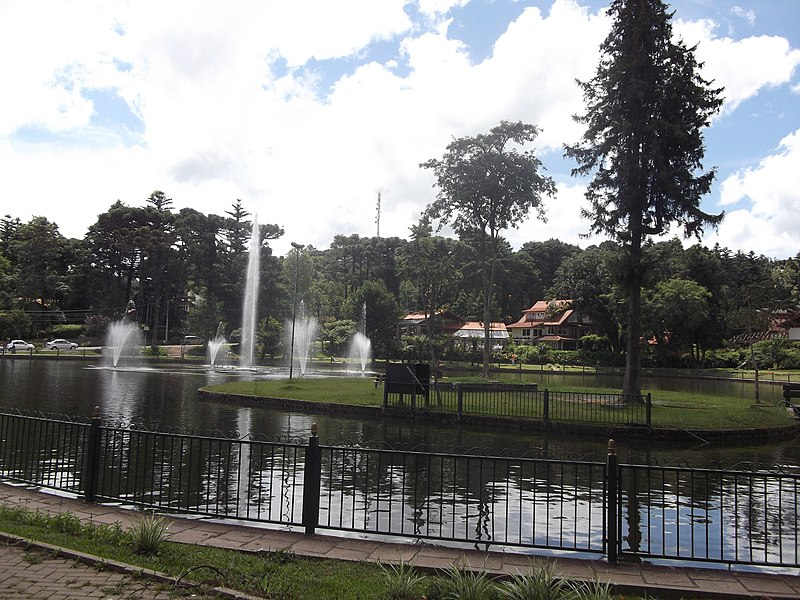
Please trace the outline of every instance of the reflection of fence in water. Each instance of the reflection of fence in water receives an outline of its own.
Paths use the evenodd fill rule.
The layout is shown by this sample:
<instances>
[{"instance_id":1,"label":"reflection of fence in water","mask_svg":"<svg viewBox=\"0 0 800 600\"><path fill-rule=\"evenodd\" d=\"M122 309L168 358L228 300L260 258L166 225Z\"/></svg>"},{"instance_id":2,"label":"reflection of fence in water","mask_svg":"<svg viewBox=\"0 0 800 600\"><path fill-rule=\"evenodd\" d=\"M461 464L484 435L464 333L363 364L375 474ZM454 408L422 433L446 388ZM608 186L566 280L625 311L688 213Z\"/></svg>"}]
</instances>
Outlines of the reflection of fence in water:
<instances>
[{"instance_id":1,"label":"reflection of fence in water","mask_svg":"<svg viewBox=\"0 0 800 600\"><path fill-rule=\"evenodd\" d=\"M790 473L619 464L619 490L610 489L606 463L484 456L323 446L321 474L308 473L308 445L156 432L0 413L0 477L89 496L89 465L96 463L96 497L164 510L271 522L287 525L305 525L303 489L319 480L319 511L310 513L311 524L322 528L453 541L471 545L536 547L585 552L608 552L606 521L610 506L618 506L617 538L620 552L643 557L766 565L800 566L800 476ZM99 442L93 460L91 428L96 428Z\"/></svg>"}]
</instances>

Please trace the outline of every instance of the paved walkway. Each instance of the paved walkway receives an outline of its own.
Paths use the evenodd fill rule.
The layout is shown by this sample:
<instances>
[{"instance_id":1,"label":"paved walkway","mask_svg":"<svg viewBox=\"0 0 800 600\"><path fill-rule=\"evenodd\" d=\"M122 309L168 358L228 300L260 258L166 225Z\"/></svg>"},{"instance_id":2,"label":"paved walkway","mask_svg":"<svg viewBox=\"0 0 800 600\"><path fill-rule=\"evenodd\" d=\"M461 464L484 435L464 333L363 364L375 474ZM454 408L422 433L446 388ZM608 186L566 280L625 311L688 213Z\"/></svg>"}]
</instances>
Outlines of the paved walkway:
<instances>
[{"instance_id":1,"label":"paved walkway","mask_svg":"<svg viewBox=\"0 0 800 600\"><path fill-rule=\"evenodd\" d=\"M405 561L422 569L444 569L457 562L496 573L512 573L527 569L530 556L449 548L428 544L402 544L328 535L307 536L301 533L194 518L174 518L169 530L171 541L200 544L247 551L286 549L298 555L336 559L393 562ZM601 561L566 558L551 558L560 574L571 580L589 580L595 578L612 584L618 593L656 596L660 598L742 598L799 599L800 595L800 574L763 573L734 570L630 564L611 565ZM67 575L61 577L62 594L38 595L28 589L5 588L9 583L32 576L35 561L19 559L18 551L0 547L0 598L102 598L106 599L137 598L172 598L177 593L141 580L103 580L94 568L69 566ZM136 512L109 505L93 504L7 484L0 484L0 503L54 514L69 512L83 520L111 524L117 522L125 529L137 517ZM140 595L119 595L135 589L103 594L104 589L114 590L117 585L143 586ZM49 570L63 573L66 566L47 560ZM233 598L245 596L222 590ZM66 561L73 566L74 559ZM124 572L124 565L117 565Z\"/></svg>"}]
</instances>

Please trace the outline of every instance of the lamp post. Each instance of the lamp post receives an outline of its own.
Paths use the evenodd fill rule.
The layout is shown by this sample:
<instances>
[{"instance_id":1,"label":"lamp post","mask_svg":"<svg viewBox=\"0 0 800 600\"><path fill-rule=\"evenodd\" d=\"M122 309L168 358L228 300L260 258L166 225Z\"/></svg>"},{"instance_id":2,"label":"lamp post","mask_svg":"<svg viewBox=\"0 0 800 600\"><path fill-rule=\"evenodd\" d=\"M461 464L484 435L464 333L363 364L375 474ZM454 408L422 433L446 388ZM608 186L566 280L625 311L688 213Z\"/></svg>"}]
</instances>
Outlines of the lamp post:
<instances>
[{"instance_id":1,"label":"lamp post","mask_svg":"<svg viewBox=\"0 0 800 600\"><path fill-rule=\"evenodd\" d=\"M296 317L297 301L296 303L297 295L299 264L299 252L305 246L294 242L290 242L295 251L295 269L293 301L292 322L290 348L290 356L289 379L292 381L293 373L295 330Z\"/></svg>"}]
</instances>

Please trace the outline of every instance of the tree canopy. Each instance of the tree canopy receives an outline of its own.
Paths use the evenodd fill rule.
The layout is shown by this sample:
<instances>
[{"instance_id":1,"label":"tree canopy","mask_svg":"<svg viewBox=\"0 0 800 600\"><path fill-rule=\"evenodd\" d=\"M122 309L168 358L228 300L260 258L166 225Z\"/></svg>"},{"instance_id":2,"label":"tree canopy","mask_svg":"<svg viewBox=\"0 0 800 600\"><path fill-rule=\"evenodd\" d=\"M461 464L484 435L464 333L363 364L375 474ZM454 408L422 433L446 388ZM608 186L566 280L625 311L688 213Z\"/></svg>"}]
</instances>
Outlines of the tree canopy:
<instances>
[{"instance_id":1,"label":"tree canopy","mask_svg":"<svg viewBox=\"0 0 800 600\"><path fill-rule=\"evenodd\" d=\"M425 215L441 225L449 223L458 234L477 232L478 250L483 278L483 312L484 332L483 355L483 374L488 377L489 361L491 354L490 329L492 318L492 303L501 231L511 227L516 227L534 208L543 219L543 196L555 194L555 185L552 179L542 174L544 168L532 149L518 149L534 141L540 131L536 126L519 122L503 121L486 134L455 139L447 147L442 159L432 159L422 163L421 167L433 170L439 190L435 201L426 208Z\"/></svg>"},{"instance_id":2,"label":"tree canopy","mask_svg":"<svg viewBox=\"0 0 800 600\"><path fill-rule=\"evenodd\" d=\"M623 393L639 395L641 285L643 281L642 246L647 237L666 233L672 224L682 225L685 234L699 236L706 225L716 225L723 217L702 212L699 201L710 189L715 173L703 170L704 144L702 132L721 105L721 91L700 76L693 49L672 38L671 14L662 0L615 0L608 9L613 22L610 34L601 46L601 58L594 77L589 81L580 83L587 112L574 118L586 128L581 141L564 149L566 154L579 164L572 172L576 176L592 176L586 194L590 206L582 211L593 233L603 233L621 243L624 253L620 276L628 301L627 358Z\"/></svg>"}]
</instances>

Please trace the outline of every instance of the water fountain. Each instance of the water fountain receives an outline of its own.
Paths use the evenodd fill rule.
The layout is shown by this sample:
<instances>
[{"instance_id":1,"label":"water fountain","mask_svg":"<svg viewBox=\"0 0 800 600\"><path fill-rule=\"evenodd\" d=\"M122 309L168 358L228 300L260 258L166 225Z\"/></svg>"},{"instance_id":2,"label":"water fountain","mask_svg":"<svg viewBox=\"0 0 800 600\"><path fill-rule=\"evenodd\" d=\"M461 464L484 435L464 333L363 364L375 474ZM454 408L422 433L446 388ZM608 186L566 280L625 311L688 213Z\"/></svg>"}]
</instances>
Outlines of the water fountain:
<instances>
[{"instance_id":1,"label":"water fountain","mask_svg":"<svg viewBox=\"0 0 800 600\"><path fill-rule=\"evenodd\" d=\"M123 355L125 348L134 348L142 343L140 330L136 324L123 319L110 324L106 336L106 345L111 354L113 367L117 367L120 357Z\"/></svg>"},{"instance_id":2,"label":"water fountain","mask_svg":"<svg viewBox=\"0 0 800 600\"><path fill-rule=\"evenodd\" d=\"M360 372L363 374L366 370L366 366L371 358L371 341L366 335L366 313L367 307L365 302L362 307L361 315L356 333L350 343L348 355L348 363L351 364L355 363L360 365Z\"/></svg>"},{"instance_id":3,"label":"water fountain","mask_svg":"<svg viewBox=\"0 0 800 600\"><path fill-rule=\"evenodd\" d=\"M226 338L224 336L224 325L221 321L218 326L216 334L214 338L208 342L208 346L209 362L212 367L216 365L217 356L219 351L227 342Z\"/></svg>"},{"instance_id":4,"label":"water fountain","mask_svg":"<svg viewBox=\"0 0 800 600\"><path fill-rule=\"evenodd\" d=\"M257 215L254 215L250 240L245 292L243 307L243 316L241 332L240 367L247 369L252 369L255 344L257 317L257 309L260 269L260 234Z\"/></svg>"},{"instance_id":5,"label":"water fountain","mask_svg":"<svg viewBox=\"0 0 800 600\"><path fill-rule=\"evenodd\" d=\"M284 327L287 348L290 346L289 336L291 335L292 327L294 327L294 347L293 356L289 360L296 360L300 368L301 376L306 374L307 361L316 341L317 329L317 321L315 317L306 315L304 302L301 300L293 325L291 321L287 322Z\"/></svg>"}]
</instances>

